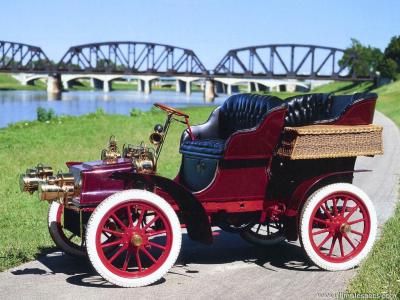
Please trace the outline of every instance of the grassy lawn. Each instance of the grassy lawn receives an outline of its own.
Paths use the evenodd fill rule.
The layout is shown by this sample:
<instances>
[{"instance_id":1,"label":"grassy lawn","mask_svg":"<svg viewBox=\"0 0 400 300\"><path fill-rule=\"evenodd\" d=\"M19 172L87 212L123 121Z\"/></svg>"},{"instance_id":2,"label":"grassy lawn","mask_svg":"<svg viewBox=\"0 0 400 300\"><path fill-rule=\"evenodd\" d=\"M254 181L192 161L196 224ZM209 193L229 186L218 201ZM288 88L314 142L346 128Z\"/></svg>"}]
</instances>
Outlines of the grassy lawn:
<instances>
[{"instance_id":1,"label":"grassy lawn","mask_svg":"<svg viewBox=\"0 0 400 300\"><path fill-rule=\"evenodd\" d=\"M29 122L21 122L4 129L0 129L0 203L0 271L33 259L44 252L52 250L54 246L47 231L46 218L48 203L39 202L36 197L20 193L18 186L18 174L39 162L52 165L55 170L65 170L64 161L94 160L99 158L101 149L105 148L110 134L115 134L121 148L123 143L138 143L143 140L147 142L155 122L162 123L164 119L164 114L150 111L135 117L97 113L79 117L61 117L49 123ZM357 275L348 286L348 292L366 293L381 292L400 293L400 207L398 207L394 216L384 225L382 238L376 243L370 256L360 267ZM172 177L176 174L180 159L178 148L180 134L184 128L182 124L175 123L172 127L159 162L159 170L162 175ZM378 109L390 117L400 126L400 81L374 90L379 94ZM367 84L354 84L346 82L339 82L316 88L315 92L323 92L350 93L368 90L372 87ZM212 107L198 107L185 109L192 117L192 123L201 123L207 119ZM276 93L281 99L293 94L289 93Z\"/></svg>"},{"instance_id":2,"label":"grassy lawn","mask_svg":"<svg viewBox=\"0 0 400 300\"><path fill-rule=\"evenodd\" d=\"M394 216L383 226L382 237L375 244L372 252L369 256L362 264L359 269L355 278L350 283L348 287L348 291L354 293L388 293L400 295L400 206L398 203ZM400 127L400 80L394 83L379 88L373 91L378 93L379 97L377 108L391 118Z\"/></svg>"}]
</instances>

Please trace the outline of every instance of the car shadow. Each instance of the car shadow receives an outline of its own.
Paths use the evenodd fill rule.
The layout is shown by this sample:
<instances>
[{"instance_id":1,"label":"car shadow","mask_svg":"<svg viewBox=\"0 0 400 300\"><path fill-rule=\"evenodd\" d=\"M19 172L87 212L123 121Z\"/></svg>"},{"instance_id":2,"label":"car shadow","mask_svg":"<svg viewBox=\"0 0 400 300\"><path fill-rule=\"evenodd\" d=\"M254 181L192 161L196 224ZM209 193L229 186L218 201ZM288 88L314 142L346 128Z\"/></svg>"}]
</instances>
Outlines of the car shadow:
<instances>
[{"instance_id":1,"label":"car shadow","mask_svg":"<svg viewBox=\"0 0 400 300\"><path fill-rule=\"evenodd\" d=\"M218 265L239 262L257 266L264 269L268 272L277 272L281 269L297 271L318 272L322 271L310 263L300 246L296 243L286 242L274 246L264 247L257 247L246 242L237 234L228 233L221 231L216 231L213 245L204 245L190 240L187 234L183 234L182 245L181 252L175 265L169 272L171 274L190 277L195 277L197 273L201 273L201 269L200 265ZM36 268L32 268L14 269L11 273L17 276L24 275L31 275L46 276L60 274L67 275L66 281L70 284L79 286L109 288L119 288L102 279L92 267L87 258L78 258L67 255L61 252L55 252L45 255L39 256L37 260L46 267L46 269ZM163 278L152 285L163 284L166 280Z\"/></svg>"}]
</instances>

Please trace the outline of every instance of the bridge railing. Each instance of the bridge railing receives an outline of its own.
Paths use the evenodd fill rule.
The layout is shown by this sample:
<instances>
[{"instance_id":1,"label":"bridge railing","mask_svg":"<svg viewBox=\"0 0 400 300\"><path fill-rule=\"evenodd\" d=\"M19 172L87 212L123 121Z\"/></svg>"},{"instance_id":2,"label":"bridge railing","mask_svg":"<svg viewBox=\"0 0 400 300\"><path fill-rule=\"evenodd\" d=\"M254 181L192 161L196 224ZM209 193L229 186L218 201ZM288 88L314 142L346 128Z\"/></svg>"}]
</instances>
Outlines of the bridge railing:
<instances>
[{"instance_id":1,"label":"bridge railing","mask_svg":"<svg viewBox=\"0 0 400 300\"><path fill-rule=\"evenodd\" d=\"M62 72L82 72L101 73L124 74L144 74L167 75L205 75L208 73L206 68L192 50L161 44L137 42L108 42L73 46L67 51L58 64L58 70Z\"/></svg>"},{"instance_id":2,"label":"bridge railing","mask_svg":"<svg viewBox=\"0 0 400 300\"><path fill-rule=\"evenodd\" d=\"M17 43L6 41L0 41L0 71L7 72L50 72L54 66L52 64L40 47L38 47L26 44Z\"/></svg>"},{"instance_id":3,"label":"bridge railing","mask_svg":"<svg viewBox=\"0 0 400 300\"><path fill-rule=\"evenodd\" d=\"M269 45L255 46L229 50L216 67L213 72L214 76L257 78L274 79L272 78L304 79L361 80L369 80L373 78L375 74L356 74L351 67L352 63L357 57L355 54L345 55L345 50L336 48L312 45L296 44L273 44Z\"/></svg>"}]
</instances>

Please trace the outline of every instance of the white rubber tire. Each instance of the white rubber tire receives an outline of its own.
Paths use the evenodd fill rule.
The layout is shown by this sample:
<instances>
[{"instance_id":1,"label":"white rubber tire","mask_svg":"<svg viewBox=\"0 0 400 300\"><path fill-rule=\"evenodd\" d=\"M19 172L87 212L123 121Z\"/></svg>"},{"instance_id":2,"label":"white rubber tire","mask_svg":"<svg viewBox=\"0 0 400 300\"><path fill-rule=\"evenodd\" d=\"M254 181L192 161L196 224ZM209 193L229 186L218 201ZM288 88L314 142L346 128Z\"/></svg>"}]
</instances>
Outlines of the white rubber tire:
<instances>
[{"instance_id":1,"label":"white rubber tire","mask_svg":"<svg viewBox=\"0 0 400 300\"><path fill-rule=\"evenodd\" d=\"M338 271L351 269L358 265L369 253L375 241L377 229L377 219L375 210L373 205L367 194L359 188L354 185L347 183L337 183L328 185L314 192L307 200L303 208L301 213L299 226L300 228L300 238L302 246L310 260L320 268L331 271ZM351 193L357 195L364 203L368 211L370 218L370 233L367 241L364 247L358 255L347 261L340 263L329 262L325 260L317 254L312 246L309 236L309 224L312 212L317 204L324 198L333 193L339 191Z\"/></svg>"},{"instance_id":2,"label":"white rubber tire","mask_svg":"<svg viewBox=\"0 0 400 300\"><path fill-rule=\"evenodd\" d=\"M83 247L81 250L80 248L71 246L68 242L65 241L65 237L63 232L60 232L57 219L58 215L60 209L63 209L61 204L57 202L52 202L49 208L48 215L48 227L50 235L54 242L61 250L70 255L79 257L83 257L87 255L87 254Z\"/></svg>"},{"instance_id":3,"label":"white rubber tire","mask_svg":"<svg viewBox=\"0 0 400 300\"><path fill-rule=\"evenodd\" d=\"M132 189L116 193L104 200L93 212L88 222L86 234L86 244L88 256L93 267L104 279L116 285L123 287L140 287L150 285L163 277L175 263L180 251L182 237L180 223L176 214L171 205L159 196L148 191ZM96 235L97 229L103 217L109 210L118 205L135 199L156 206L163 211L171 226L172 232L172 245L169 255L162 266L157 270L147 276L138 278L128 278L116 275L107 268L102 262L96 250Z\"/></svg>"}]
</instances>

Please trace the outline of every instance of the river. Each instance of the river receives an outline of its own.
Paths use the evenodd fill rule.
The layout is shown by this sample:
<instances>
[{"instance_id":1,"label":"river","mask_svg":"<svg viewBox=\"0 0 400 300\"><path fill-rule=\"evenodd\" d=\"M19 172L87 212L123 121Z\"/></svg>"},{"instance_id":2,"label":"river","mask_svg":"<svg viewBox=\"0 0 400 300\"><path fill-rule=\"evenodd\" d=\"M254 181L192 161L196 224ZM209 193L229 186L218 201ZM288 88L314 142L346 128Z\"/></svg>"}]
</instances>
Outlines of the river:
<instances>
[{"instance_id":1,"label":"river","mask_svg":"<svg viewBox=\"0 0 400 300\"><path fill-rule=\"evenodd\" d=\"M149 110L154 102L164 103L171 106L176 107L211 105L216 105L221 104L226 98L226 94L216 98L213 104L205 103L201 92L195 92L188 96L182 93L178 93L170 91L154 91L150 94L146 95L136 91L127 91L114 91L107 93L100 91L70 91L61 93L59 96L52 97L45 91L0 91L0 128L19 121L27 121L36 120L37 116L36 111L39 106L47 109L51 108L55 111L56 115L81 115L93 112L100 108L110 114L124 114L129 115L130 111L134 108L144 111Z\"/></svg>"}]
</instances>

